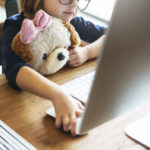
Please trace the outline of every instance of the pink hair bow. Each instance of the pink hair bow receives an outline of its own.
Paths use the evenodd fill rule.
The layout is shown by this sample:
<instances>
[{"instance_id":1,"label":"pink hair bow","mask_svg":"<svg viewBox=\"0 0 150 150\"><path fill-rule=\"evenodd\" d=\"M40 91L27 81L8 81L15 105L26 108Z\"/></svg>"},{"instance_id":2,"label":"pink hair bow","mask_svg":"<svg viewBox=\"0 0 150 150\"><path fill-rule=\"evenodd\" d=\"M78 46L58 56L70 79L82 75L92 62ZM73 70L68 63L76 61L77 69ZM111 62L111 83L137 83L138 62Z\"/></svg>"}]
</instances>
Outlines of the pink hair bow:
<instances>
[{"instance_id":1,"label":"pink hair bow","mask_svg":"<svg viewBox=\"0 0 150 150\"><path fill-rule=\"evenodd\" d=\"M34 19L33 20L25 19L24 20L22 24L20 35L20 39L22 43L27 44L31 43L35 38L38 33L45 30L46 29L51 25L51 19L49 15L42 10L39 10L35 15Z\"/></svg>"}]
</instances>

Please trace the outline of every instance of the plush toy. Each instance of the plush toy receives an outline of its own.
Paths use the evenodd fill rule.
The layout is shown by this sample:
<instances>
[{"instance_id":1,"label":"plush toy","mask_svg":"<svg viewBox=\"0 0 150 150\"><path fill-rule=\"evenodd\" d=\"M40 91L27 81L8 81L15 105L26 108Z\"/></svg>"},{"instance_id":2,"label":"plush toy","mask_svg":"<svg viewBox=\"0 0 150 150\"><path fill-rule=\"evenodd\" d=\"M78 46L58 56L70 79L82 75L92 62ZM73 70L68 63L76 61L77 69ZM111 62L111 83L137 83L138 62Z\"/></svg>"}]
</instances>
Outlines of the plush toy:
<instances>
[{"instance_id":1,"label":"plush toy","mask_svg":"<svg viewBox=\"0 0 150 150\"><path fill-rule=\"evenodd\" d=\"M12 50L22 59L33 68L39 72L44 75L48 75L54 73L62 68L67 62L69 58L69 53L68 49L73 48L79 45L80 43L80 39L78 34L75 30L73 26L68 22L62 21L62 20L52 16L50 16L42 10L39 10L35 15L34 19L33 20L25 19L24 20L20 31L15 37L12 42Z\"/></svg>"}]
</instances>

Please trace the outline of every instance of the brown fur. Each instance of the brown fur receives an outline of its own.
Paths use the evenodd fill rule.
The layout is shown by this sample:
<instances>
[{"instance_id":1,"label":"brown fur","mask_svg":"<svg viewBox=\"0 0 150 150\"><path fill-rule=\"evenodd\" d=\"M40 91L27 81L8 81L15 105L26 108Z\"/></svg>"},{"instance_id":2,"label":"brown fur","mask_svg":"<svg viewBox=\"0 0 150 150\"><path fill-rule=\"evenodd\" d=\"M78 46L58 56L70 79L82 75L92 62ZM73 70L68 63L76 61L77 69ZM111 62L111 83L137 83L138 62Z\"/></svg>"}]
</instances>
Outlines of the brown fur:
<instances>
[{"instance_id":1,"label":"brown fur","mask_svg":"<svg viewBox=\"0 0 150 150\"><path fill-rule=\"evenodd\" d=\"M20 40L20 31L15 37L12 42L12 50L22 59L28 64L32 64L33 60L33 55L31 49L30 51L29 45L27 45L23 44Z\"/></svg>"},{"instance_id":2,"label":"brown fur","mask_svg":"<svg viewBox=\"0 0 150 150\"><path fill-rule=\"evenodd\" d=\"M71 39L71 46L68 48L70 49L74 48L78 45L80 45L81 41L79 36L72 25L68 22L64 21L63 20L64 25L68 28L68 30L71 34L70 41Z\"/></svg>"},{"instance_id":3,"label":"brown fur","mask_svg":"<svg viewBox=\"0 0 150 150\"><path fill-rule=\"evenodd\" d=\"M81 43L80 46L83 47L87 45L89 45L89 43L82 40L81 39Z\"/></svg>"}]
</instances>

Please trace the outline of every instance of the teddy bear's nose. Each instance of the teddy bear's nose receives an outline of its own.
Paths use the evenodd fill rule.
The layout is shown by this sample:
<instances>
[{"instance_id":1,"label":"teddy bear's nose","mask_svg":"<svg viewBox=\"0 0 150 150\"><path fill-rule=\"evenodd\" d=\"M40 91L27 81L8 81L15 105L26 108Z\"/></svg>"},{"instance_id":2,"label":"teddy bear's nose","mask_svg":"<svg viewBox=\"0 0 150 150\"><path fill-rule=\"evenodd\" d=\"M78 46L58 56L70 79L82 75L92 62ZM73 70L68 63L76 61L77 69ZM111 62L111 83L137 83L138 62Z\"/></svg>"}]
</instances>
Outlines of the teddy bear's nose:
<instances>
[{"instance_id":1,"label":"teddy bear's nose","mask_svg":"<svg viewBox=\"0 0 150 150\"><path fill-rule=\"evenodd\" d=\"M61 53L63 52L59 53L57 57L58 57L58 60L62 61L63 59L64 61L65 57L63 53Z\"/></svg>"},{"instance_id":2,"label":"teddy bear's nose","mask_svg":"<svg viewBox=\"0 0 150 150\"><path fill-rule=\"evenodd\" d=\"M47 58L47 54L45 52L43 55L43 60L46 60Z\"/></svg>"}]
</instances>

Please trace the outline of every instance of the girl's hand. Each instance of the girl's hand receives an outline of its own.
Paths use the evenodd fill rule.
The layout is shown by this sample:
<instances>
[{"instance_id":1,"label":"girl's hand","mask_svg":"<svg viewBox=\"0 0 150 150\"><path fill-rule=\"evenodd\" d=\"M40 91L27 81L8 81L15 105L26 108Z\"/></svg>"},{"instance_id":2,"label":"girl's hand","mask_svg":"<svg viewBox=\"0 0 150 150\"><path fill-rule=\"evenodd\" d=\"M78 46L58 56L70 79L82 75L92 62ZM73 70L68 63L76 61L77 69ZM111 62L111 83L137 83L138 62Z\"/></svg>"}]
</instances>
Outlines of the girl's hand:
<instances>
[{"instance_id":1,"label":"girl's hand","mask_svg":"<svg viewBox=\"0 0 150 150\"><path fill-rule=\"evenodd\" d=\"M76 67L81 65L88 60L88 49L85 47L76 47L76 48L69 50L69 58L68 63L67 63L69 67Z\"/></svg>"},{"instance_id":2,"label":"girl's hand","mask_svg":"<svg viewBox=\"0 0 150 150\"><path fill-rule=\"evenodd\" d=\"M55 123L57 128L61 128L59 127L63 126L64 131L68 131L70 130L72 135L75 136L76 134L76 119L81 116L81 115L83 112L84 108L82 104L77 100L75 99L71 96L65 91L64 92L63 88L61 94L56 97L58 98L53 101L56 113L56 121Z\"/></svg>"},{"instance_id":3,"label":"girl's hand","mask_svg":"<svg viewBox=\"0 0 150 150\"><path fill-rule=\"evenodd\" d=\"M106 35L102 35L101 37L92 43L88 43L83 41L81 41L81 46L84 46L82 47L77 47L73 49L72 48L69 52L70 56L69 54L68 66L72 67L76 67L81 65L86 61L91 59L96 58L98 57L100 52L101 52L102 46L105 39Z\"/></svg>"}]
</instances>

